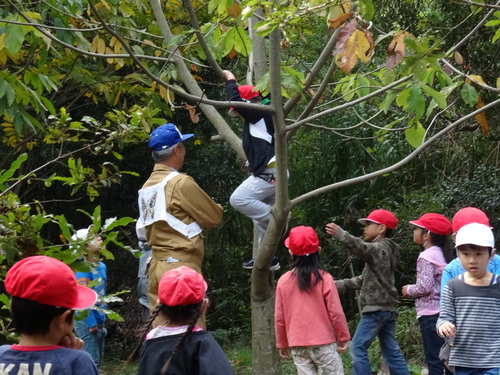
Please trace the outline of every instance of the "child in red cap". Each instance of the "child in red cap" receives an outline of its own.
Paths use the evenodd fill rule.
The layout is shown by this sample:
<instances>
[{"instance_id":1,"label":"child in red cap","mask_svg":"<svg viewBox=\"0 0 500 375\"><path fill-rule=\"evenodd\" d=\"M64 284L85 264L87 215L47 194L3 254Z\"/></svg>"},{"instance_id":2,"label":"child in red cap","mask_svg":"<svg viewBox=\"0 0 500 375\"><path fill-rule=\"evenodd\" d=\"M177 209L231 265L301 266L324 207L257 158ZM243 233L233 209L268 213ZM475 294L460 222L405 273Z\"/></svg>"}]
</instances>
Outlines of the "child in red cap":
<instances>
[{"instance_id":1,"label":"child in red cap","mask_svg":"<svg viewBox=\"0 0 500 375\"><path fill-rule=\"evenodd\" d=\"M2 346L0 350L0 374L54 374L77 375L97 375L98 371L90 355L84 351L75 349L83 345L74 345L74 339L72 335L74 324L74 310L88 308L96 302L97 296L93 290L77 284L75 276L70 267L58 260L45 256L32 256L19 261L9 270L5 279L5 289L11 296L11 306L12 322L15 330L19 335L19 344L10 346Z\"/></svg>"},{"instance_id":2,"label":"child in red cap","mask_svg":"<svg viewBox=\"0 0 500 375\"><path fill-rule=\"evenodd\" d=\"M404 375L410 374L404 357L394 336L397 313L396 308L399 298L395 283L394 273L400 258L400 247L389 238L398 223L396 216L388 210L379 209L372 212L367 217L358 220L364 227L364 237L366 242L351 235L334 223L326 224L326 232L342 243L349 252L361 258L366 263L362 275L351 279L339 280L335 282L339 292L349 289L361 289L360 298L362 310L362 316L351 343L350 352L352 360L352 375L366 375L371 373L370 364L368 358L368 348L378 335L382 353L391 374Z\"/></svg>"},{"instance_id":3,"label":"child in red cap","mask_svg":"<svg viewBox=\"0 0 500 375\"><path fill-rule=\"evenodd\" d=\"M491 228L488 216L480 209L473 207L465 207L456 212L452 220L452 238L454 242L458 231L465 225L473 223L483 224ZM449 280L465 272L464 268L463 268L459 259L455 258L444 268L441 283L441 293ZM500 256L496 253L488 264L488 271L494 274L500 275Z\"/></svg>"},{"instance_id":4,"label":"child in red cap","mask_svg":"<svg viewBox=\"0 0 500 375\"><path fill-rule=\"evenodd\" d=\"M233 371L226 355L210 333L195 325L200 316L205 313L208 303L206 296L207 284L201 275L192 269L185 266L166 271L160 281L158 290L159 302L152 314L145 330L145 340L140 357L138 375L178 374L187 375L195 374L202 375L232 375ZM166 325L161 325L149 331L153 321L158 315L166 321Z\"/></svg>"},{"instance_id":5,"label":"child in red cap","mask_svg":"<svg viewBox=\"0 0 500 375\"><path fill-rule=\"evenodd\" d=\"M292 261L291 270L280 277L276 288L275 315L276 344L282 357L288 358L291 353L299 375L309 375L321 373L332 375L344 375L342 361L339 354L346 351L350 337L346 320L332 275L325 271L319 255L319 240L313 228L305 226L299 226L291 229L289 237L285 241L285 245L289 250Z\"/></svg>"},{"instance_id":6,"label":"child in red cap","mask_svg":"<svg viewBox=\"0 0 500 375\"><path fill-rule=\"evenodd\" d=\"M443 375L445 368L439 357L440 349L444 343L444 339L437 334L436 325L439 314L441 276L445 266L453 259L453 255L449 239L452 229L450 221L442 215L435 213L426 213L417 220L409 222L415 226L413 241L423 247L423 251L419 255L417 262L416 284L406 285L402 288L403 297L416 297L415 305L423 341L426 362L428 366L429 375ZM453 374L446 369L446 374Z\"/></svg>"}]
</instances>

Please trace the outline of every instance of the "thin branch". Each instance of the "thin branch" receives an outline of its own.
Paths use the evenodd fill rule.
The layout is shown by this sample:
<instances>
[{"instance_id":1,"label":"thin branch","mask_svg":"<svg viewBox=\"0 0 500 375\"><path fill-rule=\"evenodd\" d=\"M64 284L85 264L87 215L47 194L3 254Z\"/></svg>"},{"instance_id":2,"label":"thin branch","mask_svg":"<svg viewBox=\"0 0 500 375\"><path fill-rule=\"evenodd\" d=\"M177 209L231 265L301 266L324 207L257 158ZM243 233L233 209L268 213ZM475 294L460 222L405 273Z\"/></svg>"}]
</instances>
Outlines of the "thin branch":
<instances>
[{"instance_id":1,"label":"thin branch","mask_svg":"<svg viewBox=\"0 0 500 375\"><path fill-rule=\"evenodd\" d=\"M413 73L388 85L365 96L347 103L343 104L322 112L309 117L298 121L294 125L287 126L286 131L292 131L297 128L306 123L325 116L353 106L367 100L391 89L413 78Z\"/></svg>"},{"instance_id":2,"label":"thin branch","mask_svg":"<svg viewBox=\"0 0 500 375\"><path fill-rule=\"evenodd\" d=\"M481 27L482 29L482 27L495 12L495 9L491 9L486 15L464 38L449 50L446 52L445 56L449 56L450 55L457 50L469 40L472 36L478 32ZM497 7L500 3L500 0L496 3Z\"/></svg>"},{"instance_id":3,"label":"thin branch","mask_svg":"<svg viewBox=\"0 0 500 375\"><path fill-rule=\"evenodd\" d=\"M497 10L500 9L500 5L496 5L481 3L465 0L454 0L453 2L455 3L467 5L474 6L482 8L497 9Z\"/></svg>"},{"instance_id":4,"label":"thin branch","mask_svg":"<svg viewBox=\"0 0 500 375\"><path fill-rule=\"evenodd\" d=\"M403 159L393 165L365 175L356 177L346 180L328 185L311 191L293 199L290 204L293 207L307 200L326 193L335 190L370 180L388 173L392 173L407 164L427 149L431 145L443 136L467 120L475 116L484 111L494 107L500 103L500 98L477 110L472 112L456 121L437 133L407 156Z\"/></svg>"},{"instance_id":5,"label":"thin branch","mask_svg":"<svg viewBox=\"0 0 500 375\"><path fill-rule=\"evenodd\" d=\"M500 93L500 89L487 85L484 84L478 81L469 75L457 69L449 62L445 59L444 58L440 60L456 73L468 79L473 82L480 87L489 91L493 92Z\"/></svg>"},{"instance_id":6,"label":"thin branch","mask_svg":"<svg viewBox=\"0 0 500 375\"><path fill-rule=\"evenodd\" d=\"M97 145L104 141L99 141L92 144L87 145L79 149L60 155L37 168L31 171L27 174L18 180L13 184L0 193L0 197L4 196L8 192L20 183L24 181L37 172L45 168L50 165L55 163L62 159L66 158L72 155Z\"/></svg>"}]
</instances>

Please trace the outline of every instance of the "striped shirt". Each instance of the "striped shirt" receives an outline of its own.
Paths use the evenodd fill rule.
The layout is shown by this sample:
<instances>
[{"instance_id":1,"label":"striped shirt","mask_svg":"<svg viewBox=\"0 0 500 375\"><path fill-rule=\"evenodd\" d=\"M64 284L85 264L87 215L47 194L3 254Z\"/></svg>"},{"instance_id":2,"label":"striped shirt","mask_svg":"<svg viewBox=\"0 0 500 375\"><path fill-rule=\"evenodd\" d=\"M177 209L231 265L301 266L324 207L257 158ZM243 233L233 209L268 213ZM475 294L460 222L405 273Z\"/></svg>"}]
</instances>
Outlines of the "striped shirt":
<instances>
[{"instance_id":1,"label":"striped shirt","mask_svg":"<svg viewBox=\"0 0 500 375\"><path fill-rule=\"evenodd\" d=\"M500 367L500 279L499 275L493 275L492 281L489 286L475 286L464 283L463 274L451 279L443 290L440 315L437 323L437 327L446 322L450 322L456 326L456 334L452 348L449 363L453 366L476 368L493 368Z\"/></svg>"}]
</instances>

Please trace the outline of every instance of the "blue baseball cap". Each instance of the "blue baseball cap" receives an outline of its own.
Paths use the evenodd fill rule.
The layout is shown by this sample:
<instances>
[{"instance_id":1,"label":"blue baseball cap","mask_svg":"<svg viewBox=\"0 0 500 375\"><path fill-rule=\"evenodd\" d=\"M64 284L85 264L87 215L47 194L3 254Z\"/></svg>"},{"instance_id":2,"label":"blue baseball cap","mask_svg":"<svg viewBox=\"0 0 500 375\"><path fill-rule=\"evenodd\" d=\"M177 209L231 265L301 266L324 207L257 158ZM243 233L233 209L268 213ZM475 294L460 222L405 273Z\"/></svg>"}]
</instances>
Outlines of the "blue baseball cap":
<instances>
[{"instance_id":1,"label":"blue baseball cap","mask_svg":"<svg viewBox=\"0 0 500 375\"><path fill-rule=\"evenodd\" d=\"M176 126L172 123L167 123L157 128L151 132L149 141L148 146L156 151L163 150L173 146L178 143L187 139L195 135L193 134L187 134L183 135Z\"/></svg>"}]
</instances>

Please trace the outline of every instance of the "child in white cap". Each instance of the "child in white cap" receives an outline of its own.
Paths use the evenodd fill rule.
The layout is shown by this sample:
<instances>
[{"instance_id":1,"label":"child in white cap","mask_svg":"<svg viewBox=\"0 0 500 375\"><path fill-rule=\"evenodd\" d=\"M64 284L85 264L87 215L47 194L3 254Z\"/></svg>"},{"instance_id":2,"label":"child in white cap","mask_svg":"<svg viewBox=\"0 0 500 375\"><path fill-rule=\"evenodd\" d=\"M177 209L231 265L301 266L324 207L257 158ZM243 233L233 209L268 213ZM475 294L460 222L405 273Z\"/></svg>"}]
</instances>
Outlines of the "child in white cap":
<instances>
[{"instance_id":1,"label":"child in white cap","mask_svg":"<svg viewBox=\"0 0 500 375\"><path fill-rule=\"evenodd\" d=\"M306 226L299 226L291 229L289 237L284 241L289 251L292 259L291 270L284 274L278 281L276 292L275 326L276 332L276 344L282 357L288 358L291 353L299 375L315 375L319 373L333 375L344 375L343 367L341 358L339 354L347 350L350 335L345 317L333 277L325 271L319 255L319 239L313 228Z\"/></svg>"},{"instance_id":2,"label":"child in white cap","mask_svg":"<svg viewBox=\"0 0 500 375\"><path fill-rule=\"evenodd\" d=\"M500 366L500 277L488 271L487 267L495 252L494 236L490 227L486 225L477 223L471 223L464 226L458 230L455 241L458 255L465 272L449 281L444 288L441 299L441 310L437 325L438 332L442 337L454 338L449 360L449 365L455 367L455 375L498 375Z\"/></svg>"}]
</instances>

